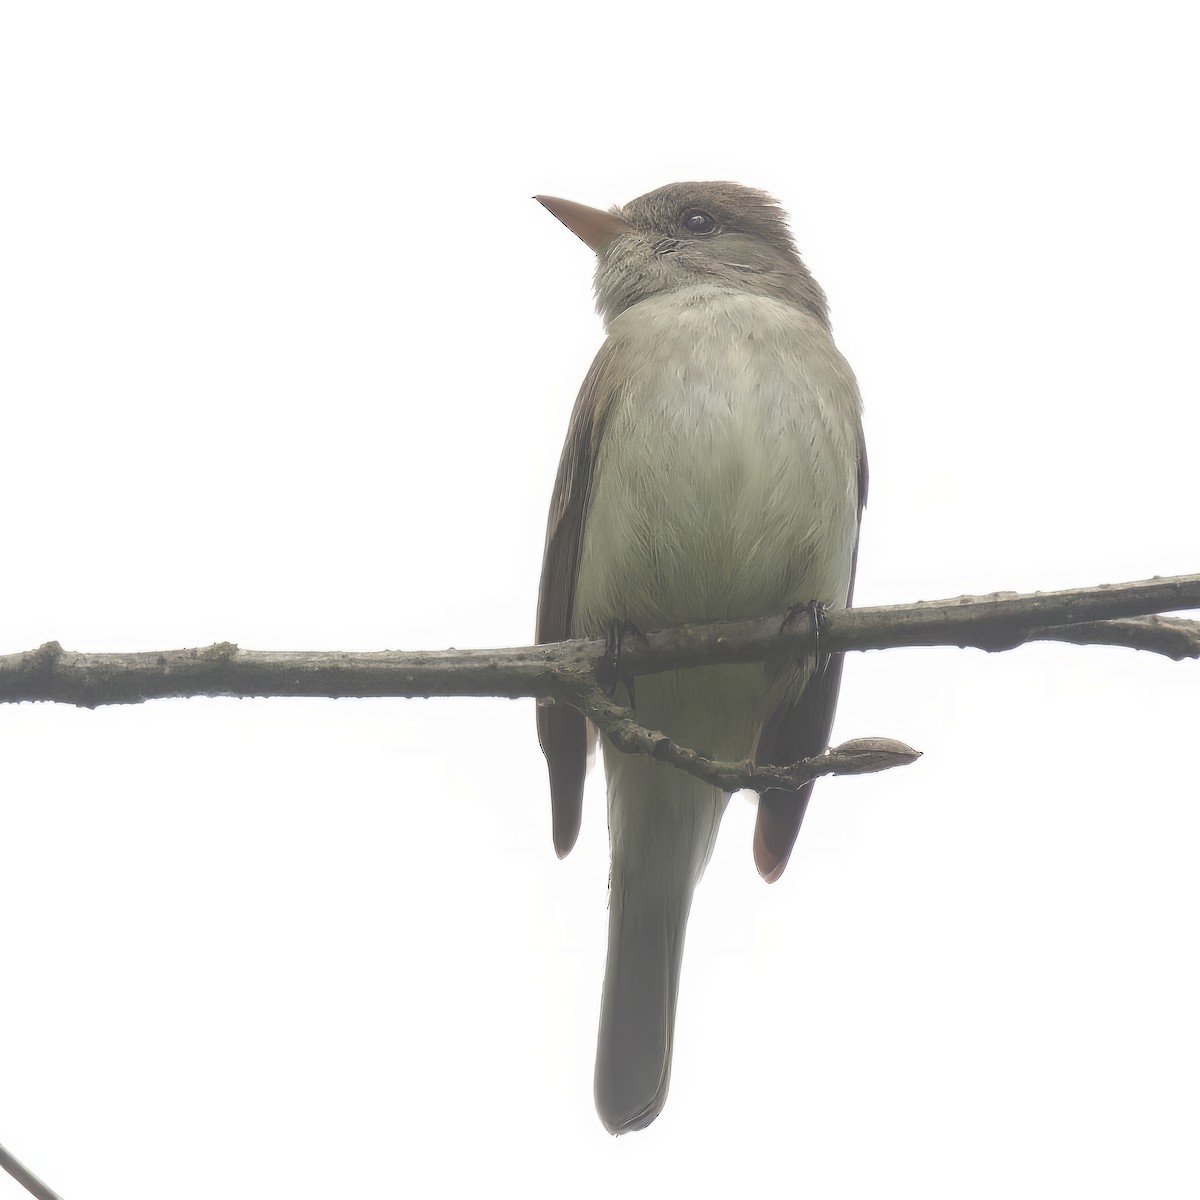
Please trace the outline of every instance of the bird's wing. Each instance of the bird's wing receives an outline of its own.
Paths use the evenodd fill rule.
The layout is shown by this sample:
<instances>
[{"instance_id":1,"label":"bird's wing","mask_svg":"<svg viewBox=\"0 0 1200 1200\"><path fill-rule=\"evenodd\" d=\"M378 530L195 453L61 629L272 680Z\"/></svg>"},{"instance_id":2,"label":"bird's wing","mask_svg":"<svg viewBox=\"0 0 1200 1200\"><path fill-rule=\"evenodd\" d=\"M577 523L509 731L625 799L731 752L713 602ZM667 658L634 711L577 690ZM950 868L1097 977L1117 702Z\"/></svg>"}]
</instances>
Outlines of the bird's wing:
<instances>
[{"instance_id":1,"label":"bird's wing","mask_svg":"<svg viewBox=\"0 0 1200 1200\"><path fill-rule=\"evenodd\" d=\"M832 727L842 672L842 654L821 656L798 698L792 704L778 708L768 720L759 739L756 760L763 764L786 765L820 753L827 747ZM774 882L782 875L797 836L813 787L812 781L796 791L770 788L759 797L753 847L756 868L767 882ZM865 444L860 427L858 431L858 515L860 524L867 493L868 473ZM851 604L858 551L858 535L856 531L846 605Z\"/></svg>"},{"instance_id":2,"label":"bird's wing","mask_svg":"<svg viewBox=\"0 0 1200 1200\"><path fill-rule=\"evenodd\" d=\"M538 603L536 638L538 644L558 642L572 636L572 613L584 527L596 458L611 389L603 384L612 355L612 341L605 342L585 378L573 410L553 492L548 523ZM548 765L551 789L553 838L557 856L564 857L574 845L580 828L583 788L589 748L584 716L564 704L543 704L536 709L539 740Z\"/></svg>"}]
</instances>

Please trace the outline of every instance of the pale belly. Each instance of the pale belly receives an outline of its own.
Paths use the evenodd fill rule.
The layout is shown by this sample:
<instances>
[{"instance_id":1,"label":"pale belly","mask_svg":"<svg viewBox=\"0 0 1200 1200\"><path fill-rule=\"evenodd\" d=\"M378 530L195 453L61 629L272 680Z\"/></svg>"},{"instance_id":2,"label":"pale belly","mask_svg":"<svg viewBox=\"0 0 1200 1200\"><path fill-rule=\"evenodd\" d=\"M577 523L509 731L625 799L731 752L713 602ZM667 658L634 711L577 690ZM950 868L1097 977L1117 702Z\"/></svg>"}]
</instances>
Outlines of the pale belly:
<instances>
[{"instance_id":1,"label":"pale belly","mask_svg":"<svg viewBox=\"0 0 1200 1200\"><path fill-rule=\"evenodd\" d=\"M616 617L646 629L684 622L760 616L813 600L836 606L846 602L858 516L857 451L858 394L852 375L823 328L808 316L776 302L738 295L687 303L685 294L640 305L612 324L628 384L607 415L593 477L574 604L574 633L597 635Z\"/></svg>"},{"instance_id":2,"label":"pale belly","mask_svg":"<svg viewBox=\"0 0 1200 1200\"><path fill-rule=\"evenodd\" d=\"M824 329L806 315L772 301L741 296L692 298L687 293L641 305L611 326L626 386L606 417L588 505L573 612L573 633L601 637L615 619L645 631L677 624L770 615L813 600L835 607L846 603L858 520L858 394L852 375ZM747 756L768 713L804 680L794 657L786 666L756 664L666 673L637 681L637 716L706 754Z\"/></svg>"}]
</instances>

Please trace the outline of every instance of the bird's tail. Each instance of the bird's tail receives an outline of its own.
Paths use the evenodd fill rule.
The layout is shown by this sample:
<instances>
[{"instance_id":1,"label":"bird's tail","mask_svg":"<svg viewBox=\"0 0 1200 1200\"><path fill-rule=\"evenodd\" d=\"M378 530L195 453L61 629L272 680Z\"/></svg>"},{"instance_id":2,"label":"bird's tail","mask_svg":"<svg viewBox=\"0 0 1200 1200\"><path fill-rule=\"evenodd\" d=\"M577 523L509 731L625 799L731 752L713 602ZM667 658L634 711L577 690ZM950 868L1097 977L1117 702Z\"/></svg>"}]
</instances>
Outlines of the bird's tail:
<instances>
[{"instance_id":1,"label":"bird's tail","mask_svg":"<svg viewBox=\"0 0 1200 1200\"><path fill-rule=\"evenodd\" d=\"M727 797L718 790L663 763L644 756L625 756L606 747L612 863L608 952L602 1000L595 1079L596 1108L607 1129L616 1134L644 1128L656 1118L665 1101L670 1077L674 1021L685 933L693 892L710 854Z\"/></svg>"}]
</instances>

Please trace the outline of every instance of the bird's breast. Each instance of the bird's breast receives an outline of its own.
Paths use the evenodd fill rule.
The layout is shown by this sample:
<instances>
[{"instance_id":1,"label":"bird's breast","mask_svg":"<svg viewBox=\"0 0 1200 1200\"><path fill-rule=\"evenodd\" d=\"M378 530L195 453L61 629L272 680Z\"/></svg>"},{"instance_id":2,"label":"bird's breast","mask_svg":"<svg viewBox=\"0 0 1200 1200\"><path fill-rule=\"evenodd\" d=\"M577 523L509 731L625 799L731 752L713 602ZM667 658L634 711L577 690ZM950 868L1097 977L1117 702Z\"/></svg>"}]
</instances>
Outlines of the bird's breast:
<instances>
[{"instance_id":1,"label":"bird's breast","mask_svg":"<svg viewBox=\"0 0 1200 1200\"><path fill-rule=\"evenodd\" d=\"M647 630L685 621L735 619L778 611L797 601L845 604L858 516L859 397L853 375L822 325L803 311L767 298L695 289L645 301L622 314L610 327L611 344L597 405L599 438L584 528L572 623L576 634L599 634L616 617Z\"/></svg>"}]
</instances>

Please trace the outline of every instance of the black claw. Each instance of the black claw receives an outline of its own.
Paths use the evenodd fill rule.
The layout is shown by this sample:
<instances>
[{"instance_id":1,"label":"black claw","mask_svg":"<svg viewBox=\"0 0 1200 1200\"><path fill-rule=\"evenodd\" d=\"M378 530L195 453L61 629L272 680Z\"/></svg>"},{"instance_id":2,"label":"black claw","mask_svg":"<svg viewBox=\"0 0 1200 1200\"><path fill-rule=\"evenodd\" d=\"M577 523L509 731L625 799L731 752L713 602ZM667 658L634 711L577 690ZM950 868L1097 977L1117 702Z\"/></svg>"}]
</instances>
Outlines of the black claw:
<instances>
[{"instance_id":1,"label":"black claw","mask_svg":"<svg viewBox=\"0 0 1200 1200\"><path fill-rule=\"evenodd\" d=\"M809 609L813 625L813 656L819 658L820 640L827 627L827 621L828 605L816 600L810 602Z\"/></svg>"},{"instance_id":2,"label":"black claw","mask_svg":"<svg viewBox=\"0 0 1200 1200\"><path fill-rule=\"evenodd\" d=\"M640 631L631 622L615 619L609 623L606 633L606 646L604 659L597 671L601 685L610 697L615 693L618 684L623 684L627 691L630 705L634 704L634 677L621 670L621 652L624 639L630 634L641 636Z\"/></svg>"},{"instance_id":3,"label":"black claw","mask_svg":"<svg viewBox=\"0 0 1200 1200\"><path fill-rule=\"evenodd\" d=\"M809 618L812 633L811 656L815 664L821 665L820 643L823 630L827 627L827 615L829 606L819 601L814 600L809 602L793 604L786 613L781 629L781 633L786 631L802 613Z\"/></svg>"},{"instance_id":4,"label":"black claw","mask_svg":"<svg viewBox=\"0 0 1200 1200\"><path fill-rule=\"evenodd\" d=\"M613 620L606 628L604 657L598 668L598 678L606 693L611 697L615 691L618 675L622 634L619 623Z\"/></svg>"}]
</instances>

